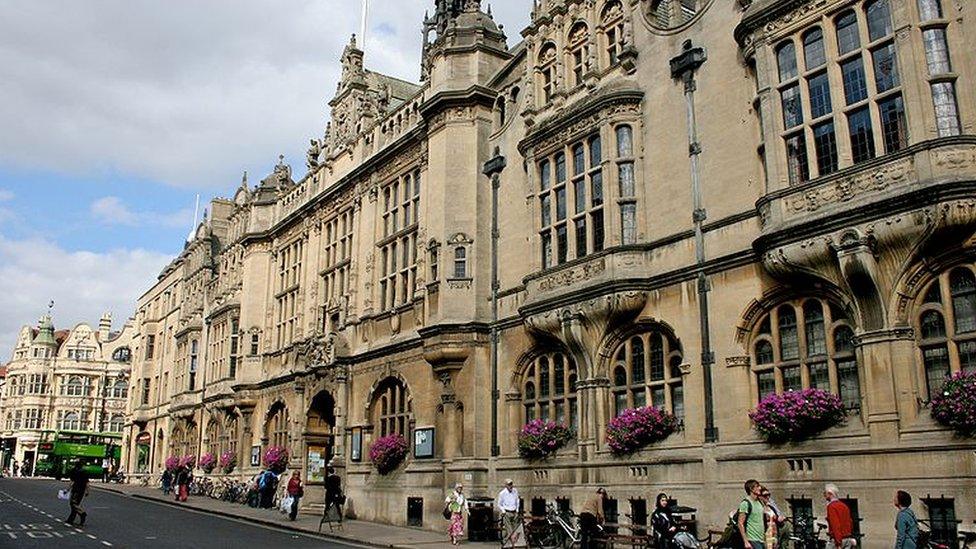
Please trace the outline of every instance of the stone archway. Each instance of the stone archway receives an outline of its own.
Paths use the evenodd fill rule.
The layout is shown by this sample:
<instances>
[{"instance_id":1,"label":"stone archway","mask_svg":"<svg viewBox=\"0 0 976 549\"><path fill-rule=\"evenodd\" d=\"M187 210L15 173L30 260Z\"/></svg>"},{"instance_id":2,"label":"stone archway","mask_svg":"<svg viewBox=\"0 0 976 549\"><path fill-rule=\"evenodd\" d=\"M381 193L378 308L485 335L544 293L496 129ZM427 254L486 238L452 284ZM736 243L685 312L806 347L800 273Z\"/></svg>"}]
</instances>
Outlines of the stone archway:
<instances>
[{"instance_id":1,"label":"stone archway","mask_svg":"<svg viewBox=\"0 0 976 549\"><path fill-rule=\"evenodd\" d=\"M304 428L302 434L304 453L306 483L311 485L324 484L327 466L332 459L336 446L335 436L336 414L336 402L334 397L328 390L323 390L314 395L306 412Z\"/></svg>"}]
</instances>

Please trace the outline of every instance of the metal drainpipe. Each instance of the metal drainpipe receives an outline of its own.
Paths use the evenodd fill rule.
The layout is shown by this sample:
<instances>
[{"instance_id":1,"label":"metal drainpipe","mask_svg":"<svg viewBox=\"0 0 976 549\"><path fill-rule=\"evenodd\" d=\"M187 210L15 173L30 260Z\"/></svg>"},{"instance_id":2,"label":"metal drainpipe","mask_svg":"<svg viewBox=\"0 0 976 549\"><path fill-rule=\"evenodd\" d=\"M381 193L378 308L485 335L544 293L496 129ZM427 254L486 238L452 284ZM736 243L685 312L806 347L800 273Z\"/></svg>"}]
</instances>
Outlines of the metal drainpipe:
<instances>
[{"instance_id":1,"label":"metal drainpipe","mask_svg":"<svg viewBox=\"0 0 976 549\"><path fill-rule=\"evenodd\" d=\"M500 287L498 276L498 241L499 237L498 220L498 195L500 184L500 174L506 166L506 158L500 154L500 150L497 146L494 151L494 156L485 163L483 173L490 178L492 189L491 250L491 297L492 321L490 330L491 350L491 456L500 456L500 448L498 442L498 402L500 396L498 386L498 345L499 341L498 324L498 294Z\"/></svg>"},{"instance_id":2,"label":"metal drainpipe","mask_svg":"<svg viewBox=\"0 0 976 549\"><path fill-rule=\"evenodd\" d=\"M701 339L701 360L703 369L705 405L705 442L714 442L718 440L718 431L715 425L712 380L712 367L714 363L714 353L711 349L708 296L710 289L710 284L705 272L705 245L703 233L703 225L707 217L702 198L699 159L702 149L698 139L694 95L696 89L695 72L706 61L707 57L703 47L693 47L691 40L683 42L683 52L670 60L672 78L681 79L684 85L684 91L689 139L689 154L692 180L693 216L696 252L697 282Z\"/></svg>"}]
</instances>

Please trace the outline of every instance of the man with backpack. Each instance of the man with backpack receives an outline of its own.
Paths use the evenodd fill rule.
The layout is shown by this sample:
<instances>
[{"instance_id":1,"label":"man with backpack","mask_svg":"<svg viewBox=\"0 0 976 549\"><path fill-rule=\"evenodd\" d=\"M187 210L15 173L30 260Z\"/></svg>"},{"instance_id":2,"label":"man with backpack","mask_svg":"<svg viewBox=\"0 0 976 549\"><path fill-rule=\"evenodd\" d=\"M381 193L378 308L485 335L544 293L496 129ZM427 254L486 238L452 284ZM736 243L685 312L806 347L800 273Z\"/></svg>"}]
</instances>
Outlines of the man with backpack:
<instances>
[{"instance_id":1,"label":"man with backpack","mask_svg":"<svg viewBox=\"0 0 976 549\"><path fill-rule=\"evenodd\" d=\"M745 482L744 487L747 497L743 499L738 508L736 521L739 533L745 549L766 549L765 544L764 507L759 498L762 488L761 484L756 479L751 479Z\"/></svg>"}]
</instances>

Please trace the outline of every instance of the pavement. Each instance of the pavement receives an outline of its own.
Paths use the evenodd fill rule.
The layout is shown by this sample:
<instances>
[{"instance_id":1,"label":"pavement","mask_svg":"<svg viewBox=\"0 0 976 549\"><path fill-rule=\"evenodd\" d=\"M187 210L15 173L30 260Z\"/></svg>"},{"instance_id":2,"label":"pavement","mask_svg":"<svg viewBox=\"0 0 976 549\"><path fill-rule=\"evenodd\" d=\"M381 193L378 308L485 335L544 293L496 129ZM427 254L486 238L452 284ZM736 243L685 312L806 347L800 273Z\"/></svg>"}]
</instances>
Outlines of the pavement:
<instances>
[{"instance_id":1,"label":"pavement","mask_svg":"<svg viewBox=\"0 0 976 549\"><path fill-rule=\"evenodd\" d=\"M322 525L322 534L318 532L320 515L301 513L293 522L276 509L257 509L234 503L216 500L203 496L190 496L186 503L175 502L173 496L166 496L157 488L132 485L106 484L93 484L93 489L126 497L131 501L145 502L157 506L165 506L175 510L190 511L291 532L301 535L309 535L343 544L389 549L452 549L446 534L446 521L443 533L409 527L403 527L358 520L344 520L341 527L331 531L328 524ZM465 542L461 543L471 549L497 549L498 543ZM0 491L5 486L0 482Z\"/></svg>"},{"instance_id":2,"label":"pavement","mask_svg":"<svg viewBox=\"0 0 976 549\"><path fill-rule=\"evenodd\" d=\"M61 549L113 547L126 548L174 548L239 549L243 547L275 548L279 547L296 548L328 547L340 549L363 548L361 544L326 538L299 531L254 524L249 520L220 516L186 506L181 508L94 487L82 505L89 512L85 527L69 526L63 522L69 511L67 502L57 499L57 490L67 487L67 483L50 480L0 478L0 548L56 548Z\"/></svg>"}]
</instances>

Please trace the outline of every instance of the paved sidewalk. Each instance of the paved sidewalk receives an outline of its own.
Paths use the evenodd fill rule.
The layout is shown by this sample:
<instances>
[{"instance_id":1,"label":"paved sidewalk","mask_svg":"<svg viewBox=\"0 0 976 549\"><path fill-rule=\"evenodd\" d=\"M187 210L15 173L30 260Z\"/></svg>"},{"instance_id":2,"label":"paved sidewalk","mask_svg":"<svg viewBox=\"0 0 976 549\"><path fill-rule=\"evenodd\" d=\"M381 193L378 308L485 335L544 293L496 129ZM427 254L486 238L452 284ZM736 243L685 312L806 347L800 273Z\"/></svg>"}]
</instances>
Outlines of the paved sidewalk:
<instances>
[{"instance_id":1,"label":"paved sidewalk","mask_svg":"<svg viewBox=\"0 0 976 549\"><path fill-rule=\"evenodd\" d=\"M318 534L320 515L300 514L295 521L291 521L276 509L256 509L244 505L215 500L204 496L191 496L186 503L175 502L172 496L164 496L158 488L128 485L91 483L92 488L111 491L132 497L166 504L283 529L307 533ZM341 527L331 532L328 524L323 524L321 536L329 538L382 548L415 549L419 547L434 549L448 549L452 547L446 535L446 522L444 534L415 528L401 527L371 522L346 519ZM476 549L496 548L498 543L484 543L464 542L463 545Z\"/></svg>"}]
</instances>

